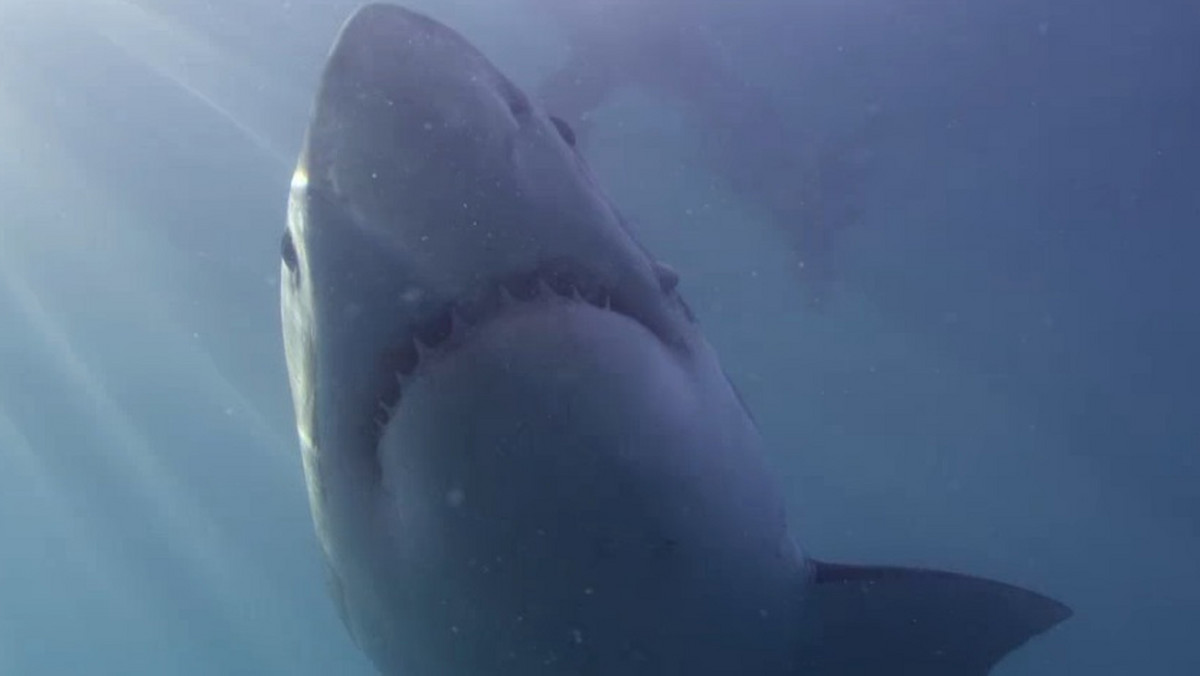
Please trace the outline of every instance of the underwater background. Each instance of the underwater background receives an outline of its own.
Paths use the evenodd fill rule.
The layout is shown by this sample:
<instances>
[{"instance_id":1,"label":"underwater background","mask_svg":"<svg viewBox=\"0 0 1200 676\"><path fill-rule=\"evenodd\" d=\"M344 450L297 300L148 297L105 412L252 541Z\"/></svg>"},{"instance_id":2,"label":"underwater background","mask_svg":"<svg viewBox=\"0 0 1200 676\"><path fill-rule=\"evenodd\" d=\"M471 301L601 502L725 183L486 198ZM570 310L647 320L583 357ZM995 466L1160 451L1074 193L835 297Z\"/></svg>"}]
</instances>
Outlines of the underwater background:
<instances>
[{"instance_id":1,"label":"underwater background","mask_svg":"<svg viewBox=\"0 0 1200 676\"><path fill-rule=\"evenodd\" d=\"M656 81L619 83L587 113L583 153L647 246L681 271L682 287L763 429L797 535L816 557L958 569L1037 589L1071 605L1076 616L1002 661L995 674L1200 674L1200 397L1200 4L1182 0L608 0L627 9L604 16L605 45L646 39L645 26L684 26L733 84L716 96L681 97L673 85L699 77L659 62ZM340 0L0 0L0 674L373 675L344 630L326 593L305 493L281 348L277 280L287 189L322 62L340 24L358 3ZM425 0L406 3L462 31L524 88L534 93L567 62L589 20L541 0Z\"/></svg>"}]
</instances>

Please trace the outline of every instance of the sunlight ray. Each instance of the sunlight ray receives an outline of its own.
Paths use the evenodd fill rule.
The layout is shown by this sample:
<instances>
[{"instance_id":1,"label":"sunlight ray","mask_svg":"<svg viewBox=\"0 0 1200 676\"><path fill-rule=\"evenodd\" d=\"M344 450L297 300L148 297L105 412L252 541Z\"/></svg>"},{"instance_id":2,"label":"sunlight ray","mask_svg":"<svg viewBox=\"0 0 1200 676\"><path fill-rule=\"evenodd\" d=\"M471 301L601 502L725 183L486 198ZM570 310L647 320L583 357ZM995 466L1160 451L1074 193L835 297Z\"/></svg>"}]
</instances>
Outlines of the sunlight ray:
<instances>
[{"instance_id":1,"label":"sunlight ray","mask_svg":"<svg viewBox=\"0 0 1200 676\"><path fill-rule=\"evenodd\" d=\"M163 15L129 0L93 0L89 4L88 21L101 36L160 76L174 83L231 124L261 151L281 165L291 165L290 143L271 137L268 131L271 108L265 103L286 95L277 78L271 78L247 63L235 61L202 35Z\"/></svg>"},{"instance_id":2,"label":"sunlight ray","mask_svg":"<svg viewBox=\"0 0 1200 676\"><path fill-rule=\"evenodd\" d=\"M224 539L217 524L189 498L186 489L160 461L136 423L111 394L103 381L78 351L74 342L25 279L21 265L0 251L0 279L18 304L21 322L36 332L54 358L54 363L73 384L81 400L91 403L91 420L98 449L104 449L108 458L147 502L146 519L159 532L169 534L168 545L190 569L190 574L218 600L215 609L244 636L256 636L255 643L270 642L260 627L254 626L239 609L249 606L262 608L274 605L275 599L268 598L270 588ZM262 655L279 654L275 651L263 650Z\"/></svg>"}]
</instances>

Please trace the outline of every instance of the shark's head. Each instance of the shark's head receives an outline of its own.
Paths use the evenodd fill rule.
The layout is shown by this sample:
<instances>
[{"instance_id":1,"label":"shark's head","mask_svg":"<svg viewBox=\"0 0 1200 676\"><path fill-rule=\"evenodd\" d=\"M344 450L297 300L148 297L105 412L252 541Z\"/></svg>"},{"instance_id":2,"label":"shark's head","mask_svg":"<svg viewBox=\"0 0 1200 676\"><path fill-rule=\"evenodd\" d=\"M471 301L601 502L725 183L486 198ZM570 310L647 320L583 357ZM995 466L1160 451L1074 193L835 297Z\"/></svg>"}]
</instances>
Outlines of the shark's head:
<instances>
[{"instance_id":1,"label":"shark's head","mask_svg":"<svg viewBox=\"0 0 1200 676\"><path fill-rule=\"evenodd\" d=\"M288 230L283 240L282 305L286 353L314 515L332 569L345 586L414 586L418 570L449 576L454 563L491 553L515 558L523 537L596 509L611 522L573 531L555 547L600 546L604 536L640 538L631 557L710 537L732 548L765 537L772 562L787 545L781 507L759 460L754 427L676 288L678 276L640 246L576 152L570 129L541 110L457 33L398 7L374 5L360 10L345 25L328 60L290 197ZM386 608L371 617L365 590L351 604L352 625L398 622ZM528 574L558 572L546 555L527 554ZM475 525L444 521L454 514L475 514ZM499 523L517 523L506 541L497 541ZM384 632L377 627L355 630L361 641ZM569 539L581 533L591 540L587 546Z\"/></svg>"},{"instance_id":2,"label":"shark's head","mask_svg":"<svg viewBox=\"0 0 1200 676\"><path fill-rule=\"evenodd\" d=\"M676 273L649 257L602 194L575 150L570 129L532 104L522 92L456 33L419 15L393 6L371 5L357 12L343 29L328 62L291 192L288 229L283 241L283 313L288 360L302 436L314 443L360 446L377 438L402 401L408 380L419 380L427 360L452 359L456 346L488 334L489 321L511 308L509 302L548 297L553 301L536 305L546 315L587 313L599 326L622 325L663 350L686 351L692 334L690 314L675 290ZM365 457L361 471L378 471Z\"/></svg>"}]
</instances>

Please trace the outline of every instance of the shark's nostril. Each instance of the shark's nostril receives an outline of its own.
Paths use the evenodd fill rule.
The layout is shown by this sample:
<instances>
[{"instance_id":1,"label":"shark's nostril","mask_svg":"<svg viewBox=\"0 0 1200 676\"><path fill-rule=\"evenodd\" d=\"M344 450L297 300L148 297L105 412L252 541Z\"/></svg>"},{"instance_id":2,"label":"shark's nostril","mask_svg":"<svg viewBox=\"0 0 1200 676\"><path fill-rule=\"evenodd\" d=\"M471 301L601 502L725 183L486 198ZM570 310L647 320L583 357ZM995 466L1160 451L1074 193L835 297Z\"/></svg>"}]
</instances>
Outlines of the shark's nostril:
<instances>
[{"instance_id":1,"label":"shark's nostril","mask_svg":"<svg viewBox=\"0 0 1200 676\"><path fill-rule=\"evenodd\" d=\"M550 119L565 142L571 147L575 147L577 142L577 138L575 133L568 123L556 116L550 116Z\"/></svg>"}]
</instances>

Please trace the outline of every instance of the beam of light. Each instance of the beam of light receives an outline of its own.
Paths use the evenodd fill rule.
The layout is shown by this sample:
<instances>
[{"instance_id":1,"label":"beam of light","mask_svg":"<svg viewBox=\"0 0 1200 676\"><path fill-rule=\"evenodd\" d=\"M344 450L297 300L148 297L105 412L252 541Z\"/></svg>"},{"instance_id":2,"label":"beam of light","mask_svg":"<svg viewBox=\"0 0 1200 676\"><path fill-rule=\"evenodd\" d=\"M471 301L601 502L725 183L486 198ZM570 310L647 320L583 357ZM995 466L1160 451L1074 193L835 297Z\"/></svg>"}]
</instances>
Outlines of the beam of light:
<instances>
[{"instance_id":1,"label":"beam of light","mask_svg":"<svg viewBox=\"0 0 1200 676\"><path fill-rule=\"evenodd\" d=\"M33 289L25 281L22 266L5 255L0 255L0 279L18 305L22 316L9 318L14 324L24 325L35 332L48 353L54 355L54 365L70 382L79 399L90 403L91 415L85 420L75 420L70 423L92 428L96 447L128 482L128 488L140 495L147 505L144 514L146 521L157 533L170 534L166 543L187 570L185 574L201 583L219 602L216 606L229 624L237 628L240 634L264 639L262 628L252 625L238 609L247 607L268 608L278 602L257 590L271 589L268 584L247 584L258 577L247 563L238 560L237 552L225 542L216 523L188 496L187 488L162 463L157 452L140 431L134 418L122 408L101 379L87 363L71 339Z\"/></svg>"},{"instance_id":2,"label":"beam of light","mask_svg":"<svg viewBox=\"0 0 1200 676\"><path fill-rule=\"evenodd\" d=\"M73 577L64 589L49 590L51 596L98 590L105 605L125 607L136 603L138 616L151 617L149 610L140 595L130 593L138 589L137 581L117 565L103 543L95 542L95 519L87 519L91 511L54 480L51 470L38 454L18 423L9 416L0 400L0 463L4 468L2 502L6 503L5 515L21 514L20 518L0 520L0 541L22 545L6 550L5 563L7 584L17 583L16 593L40 586L38 579L22 584L19 577L23 570L36 570L39 576L68 571ZM71 603L70 599L40 597L38 618L27 613L0 613L0 627L14 623L47 623L46 613L52 613ZM18 673L16 658L5 655L22 652L18 646L8 646L13 637L28 634L17 627L0 630L0 673ZM71 557L68 563L57 561L63 555ZM36 531L36 541L29 535Z\"/></svg>"},{"instance_id":3,"label":"beam of light","mask_svg":"<svg viewBox=\"0 0 1200 676\"><path fill-rule=\"evenodd\" d=\"M5 252L19 259L46 256L70 260L67 266L85 276L99 276L115 286L119 284L128 291L114 292L114 297L130 293L150 295L143 307L160 307L166 316L183 304L174 301L180 293L166 285L146 285L146 278L170 279L172 264L161 253L175 250L164 232L154 228L112 228L111 223L137 223L131 213L118 218L104 218L99 215L122 210L106 204L105 196L99 195L51 130L20 107L20 101L4 96L6 72L0 67L0 139L12 140L0 145L0 197L19 196L22 202L56 204L64 194L72 194L70 215L64 208L53 209L53 216L34 222L30 219L12 216L0 220L0 260ZM188 351L196 374L216 402L223 402L222 409L234 408L265 448L291 448L296 444L290 430L280 431L216 366L212 356L199 348ZM124 0L90 0L78 6L120 6L144 18L135 23L154 24L157 17ZM285 167L293 164L271 149L264 137L229 114L223 115ZM229 111L199 90L174 77L178 84L225 114ZM210 45L191 36L184 41L195 45L186 52L217 55ZM96 223L78 219L79 212L93 215L105 227L95 228ZM173 30L164 19L157 30ZM187 335L179 339L194 345Z\"/></svg>"},{"instance_id":4,"label":"beam of light","mask_svg":"<svg viewBox=\"0 0 1200 676\"><path fill-rule=\"evenodd\" d=\"M290 101L278 80L246 63L238 62L226 55L208 39L183 25L129 0L91 0L81 5L85 20L100 36L160 76L175 84L228 122L266 155L282 166L290 165L292 143L270 137L267 132L274 111L268 104L282 99Z\"/></svg>"},{"instance_id":5,"label":"beam of light","mask_svg":"<svg viewBox=\"0 0 1200 676\"><path fill-rule=\"evenodd\" d=\"M253 435L269 448L285 448L282 438L213 366L210 358L177 326L161 320L169 315L171 286L147 282L170 279L170 262L160 255L173 249L152 228L116 226L138 220L97 193L52 136L11 101L0 101L0 132L9 142L0 158L0 187L20 195L23 203L15 218L0 219L0 285L17 311L5 316L4 331L26 331L35 336L48 360L36 368L57 371L69 385L75 399L87 413L63 424L87 426L95 449L126 483L119 488L145 505L143 527L164 535L164 542L179 565L179 577L210 592L214 617L247 638L259 663L271 673L286 673L291 637L268 632L254 618L281 617L297 602L278 592L268 576L228 542L217 523L191 495L186 485L166 466L130 411L126 411L82 350L88 337L71 335L61 319L73 304L104 308L102 321L162 350L173 367L160 377L185 381L182 386L200 395L195 406L199 416L207 409L217 415L231 405L248 418ZM68 296L55 303L42 289L45 285L57 297L66 285ZM135 579L125 594L140 589ZM66 206L48 207L62 204L63 194L71 197ZM159 606L158 613L170 612L170 605Z\"/></svg>"}]
</instances>

